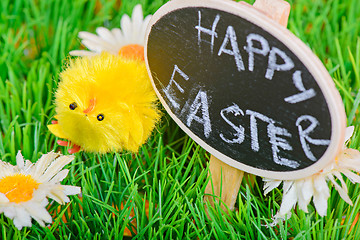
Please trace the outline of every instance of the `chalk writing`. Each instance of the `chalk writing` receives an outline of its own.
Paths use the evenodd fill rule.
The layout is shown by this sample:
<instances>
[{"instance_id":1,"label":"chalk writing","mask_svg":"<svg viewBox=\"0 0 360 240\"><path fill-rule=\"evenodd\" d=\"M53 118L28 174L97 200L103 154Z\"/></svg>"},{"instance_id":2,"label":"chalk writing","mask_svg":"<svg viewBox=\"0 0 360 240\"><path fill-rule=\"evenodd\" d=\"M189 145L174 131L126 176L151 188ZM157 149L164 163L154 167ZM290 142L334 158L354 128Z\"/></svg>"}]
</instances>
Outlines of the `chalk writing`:
<instances>
[{"instance_id":1,"label":"chalk writing","mask_svg":"<svg viewBox=\"0 0 360 240\"><path fill-rule=\"evenodd\" d=\"M243 47L248 53L248 58L249 60L248 65L249 71L253 71L254 67L254 54L260 54L264 56L269 54L267 70L265 74L265 78L271 80L273 78L275 71L286 71L291 70L294 66L294 64L290 57L287 56L285 52L280 49L276 47L272 47L270 51L269 42L262 36L258 34L252 33L248 35L246 41L248 45ZM243 60L239 48L236 33L233 26L229 25L227 29L221 45L218 51L218 56L220 56L224 53L233 56L234 58L237 69L239 71L245 70ZM215 38L218 38L218 34L216 30L217 25L221 19L219 13L215 18L212 25L211 29L208 29L201 26L201 11L198 11L198 23L195 27L198 33L197 36L198 44L201 51L201 42L205 42L210 43L210 49L211 53L213 52L215 43ZM211 36L211 42L206 41L201 38L201 33L205 33ZM254 47L254 41L260 43L261 48ZM309 97L312 92L308 92L302 91L306 96L304 97ZM230 44L231 50L226 46Z\"/></svg>"},{"instance_id":2,"label":"chalk writing","mask_svg":"<svg viewBox=\"0 0 360 240\"><path fill-rule=\"evenodd\" d=\"M154 83L161 95L161 101L168 107L179 124L190 136L196 136L200 144L215 150L233 160L255 168L282 172L303 169L310 166L320 159L326 152L332 136L332 121L327 103L321 88L315 78L302 61L289 47L265 29L240 17L221 11L204 7L197 7L178 10L167 13L167 17L159 20L152 28L148 41L148 62Z\"/></svg>"},{"instance_id":3,"label":"chalk writing","mask_svg":"<svg viewBox=\"0 0 360 240\"><path fill-rule=\"evenodd\" d=\"M270 139L270 143L272 144L273 159L275 163L293 168L297 168L300 164L296 161L287 159L279 156L280 148L284 150L290 151L294 149L289 145L289 142L284 138L279 137L282 136L290 137L292 136L288 131L287 129L275 126L274 123L270 122L268 126L268 134Z\"/></svg>"},{"instance_id":4,"label":"chalk writing","mask_svg":"<svg viewBox=\"0 0 360 240\"><path fill-rule=\"evenodd\" d=\"M276 47L272 47L270 51L268 62L268 68L265 75L265 78L272 80L274 73L274 71L286 71L290 70L294 67L294 63L293 62L286 54L286 53ZM284 63L278 63L278 57L280 57L283 62L284 60Z\"/></svg>"},{"instance_id":5,"label":"chalk writing","mask_svg":"<svg viewBox=\"0 0 360 240\"><path fill-rule=\"evenodd\" d=\"M265 38L258 34L252 33L248 35L246 41L247 41L247 45L248 46L244 47L248 53L249 57L248 60L249 58L248 65L249 71L253 71L254 69L254 54L260 54L264 56L266 56L269 52L270 50L268 42ZM254 41L256 41L260 43L261 45L261 49L259 48L255 48L254 45Z\"/></svg>"},{"instance_id":6,"label":"chalk writing","mask_svg":"<svg viewBox=\"0 0 360 240\"><path fill-rule=\"evenodd\" d=\"M194 101L190 107L189 116L188 114L187 121L187 126L190 127L193 120L203 125L204 131L204 136L208 138L211 131L211 125L209 111L208 100L207 95L205 91L199 90L199 91ZM201 110L201 117L197 116L199 110Z\"/></svg>"},{"instance_id":7,"label":"chalk writing","mask_svg":"<svg viewBox=\"0 0 360 240\"><path fill-rule=\"evenodd\" d=\"M262 114L251 110L247 110L245 114L250 115L250 120L251 138L251 148L255 151L259 151L258 133L257 122L257 118L267 123L274 123L274 120L273 120L266 116Z\"/></svg>"},{"instance_id":8,"label":"chalk writing","mask_svg":"<svg viewBox=\"0 0 360 240\"><path fill-rule=\"evenodd\" d=\"M174 91L171 87L172 82L182 94L183 92L184 94L184 90L174 79L176 73L179 73L181 77L187 81L189 78L184 72L179 69L177 65L174 65L174 69L171 76L169 83L166 88L163 89L163 93L164 92L171 103L176 109L179 109L180 105L177 102L174 96Z\"/></svg>"},{"instance_id":9,"label":"chalk writing","mask_svg":"<svg viewBox=\"0 0 360 240\"><path fill-rule=\"evenodd\" d=\"M251 144L252 150L256 152L260 150L258 138L257 118L267 123L268 123L267 131L273 154L273 159L275 163L293 168L300 166L296 161L287 159L279 156L280 150L281 149L289 151L294 150L285 138L281 138L281 136L290 137L292 136L287 129L276 126L274 120L260 113L250 110L246 110L246 114L250 116ZM241 144L244 140L245 137L244 132L244 126L237 126L224 116L224 113L234 113L234 116L244 116L244 112L240 109L238 105L235 104L220 111L222 117L237 133L233 134L239 138L230 140L224 137L223 133L219 134L222 140L228 143L236 143Z\"/></svg>"},{"instance_id":10,"label":"chalk writing","mask_svg":"<svg viewBox=\"0 0 360 240\"><path fill-rule=\"evenodd\" d=\"M298 127L301 145L306 155L310 160L314 161L318 160L316 158L311 151L308 143L310 143L314 145L328 145L330 144L330 140L320 139L314 139L309 136L310 133L312 133L319 123L317 119L315 117L307 115L303 115L298 118L296 122L296 126ZM301 123L305 121L310 121L310 125L304 130L301 124Z\"/></svg>"},{"instance_id":11,"label":"chalk writing","mask_svg":"<svg viewBox=\"0 0 360 240\"><path fill-rule=\"evenodd\" d=\"M242 60L238 46L236 35L236 34L233 27L232 26L228 26L225 37L221 46L218 53L218 57L219 55L220 57L223 52L229 55L235 56L234 57L235 61L238 71L245 70L243 61ZM228 49L226 49L226 47L228 44L230 40L232 50Z\"/></svg>"},{"instance_id":12,"label":"chalk writing","mask_svg":"<svg viewBox=\"0 0 360 240\"><path fill-rule=\"evenodd\" d=\"M213 52L214 41L216 37L217 39L216 27L220 19L220 15L216 15L214 22L213 20L212 28L210 29L205 28L201 26L201 11L198 11L198 25L194 27L198 30L198 44L200 47L200 43L203 41L201 37L201 32L205 33L211 36L211 40L210 44L211 48L211 52Z\"/></svg>"},{"instance_id":13,"label":"chalk writing","mask_svg":"<svg viewBox=\"0 0 360 240\"><path fill-rule=\"evenodd\" d=\"M224 121L230 125L236 132L233 136L238 137L231 140L224 137L223 133L220 133L220 138L224 141L228 143L237 143L241 144L244 140L244 127L240 126L237 126L228 119L225 115L225 114L229 113L233 113L235 117L236 116L240 116L240 115L244 116L244 112L240 109L238 105L235 104L231 106L221 110L220 113L221 116Z\"/></svg>"},{"instance_id":14,"label":"chalk writing","mask_svg":"<svg viewBox=\"0 0 360 240\"><path fill-rule=\"evenodd\" d=\"M284 98L285 101L293 104L296 103L308 100L316 95L316 93L313 88L309 89L305 89L304 84L303 86L301 75L301 71L298 70L294 72L293 76L293 80L294 84L296 87L301 93L300 93Z\"/></svg>"}]
</instances>

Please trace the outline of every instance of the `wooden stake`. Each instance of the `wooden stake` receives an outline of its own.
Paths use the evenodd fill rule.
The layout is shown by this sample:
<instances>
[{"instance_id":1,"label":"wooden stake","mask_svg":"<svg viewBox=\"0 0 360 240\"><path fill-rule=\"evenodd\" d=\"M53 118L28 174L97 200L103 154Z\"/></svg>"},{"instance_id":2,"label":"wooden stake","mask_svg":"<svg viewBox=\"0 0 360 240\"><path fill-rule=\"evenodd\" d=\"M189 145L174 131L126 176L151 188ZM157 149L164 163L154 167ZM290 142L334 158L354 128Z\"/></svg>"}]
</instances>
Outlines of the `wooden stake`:
<instances>
[{"instance_id":1,"label":"wooden stake","mask_svg":"<svg viewBox=\"0 0 360 240\"><path fill-rule=\"evenodd\" d=\"M211 179L205 189L205 193L210 195L205 196L205 200L209 200L210 204L214 206L213 202L214 198L212 195L219 196L226 206L228 206L231 211L234 210L234 207L240 186L244 173L243 171L239 170L228 165L212 155L211 155L210 159L210 163L209 170L211 175ZM226 207L223 205L221 205L222 209L226 211Z\"/></svg>"},{"instance_id":2,"label":"wooden stake","mask_svg":"<svg viewBox=\"0 0 360 240\"><path fill-rule=\"evenodd\" d=\"M230 211L233 211L237 197L244 174L244 172L240 170L230 166L215 157L216 156L211 155L210 160L209 172L211 179L206 187L205 192L206 195L204 200L208 200L213 207L214 205L214 199L213 195L220 197L222 201L226 206L222 205L221 204L221 208L226 211L227 210L226 205ZM271 18L279 23L286 28L288 20L290 10L290 4L282 0L256 0L253 6L267 16ZM240 4L246 4L248 3L242 2Z\"/></svg>"}]
</instances>

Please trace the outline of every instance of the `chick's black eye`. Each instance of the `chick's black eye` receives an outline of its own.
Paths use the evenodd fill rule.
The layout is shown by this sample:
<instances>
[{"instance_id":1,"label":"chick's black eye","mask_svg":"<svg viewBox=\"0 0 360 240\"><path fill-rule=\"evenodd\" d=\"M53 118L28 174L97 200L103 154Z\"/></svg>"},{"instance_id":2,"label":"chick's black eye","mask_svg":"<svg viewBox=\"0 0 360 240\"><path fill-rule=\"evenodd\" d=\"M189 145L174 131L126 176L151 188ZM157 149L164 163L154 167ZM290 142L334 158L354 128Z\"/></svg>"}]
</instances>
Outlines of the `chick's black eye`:
<instances>
[{"instance_id":1,"label":"chick's black eye","mask_svg":"<svg viewBox=\"0 0 360 240\"><path fill-rule=\"evenodd\" d=\"M97 116L97 120L100 121L104 120L104 115L102 114L98 114Z\"/></svg>"},{"instance_id":2,"label":"chick's black eye","mask_svg":"<svg viewBox=\"0 0 360 240\"><path fill-rule=\"evenodd\" d=\"M75 110L77 108L77 104L74 102L70 104L69 107L71 110Z\"/></svg>"}]
</instances>

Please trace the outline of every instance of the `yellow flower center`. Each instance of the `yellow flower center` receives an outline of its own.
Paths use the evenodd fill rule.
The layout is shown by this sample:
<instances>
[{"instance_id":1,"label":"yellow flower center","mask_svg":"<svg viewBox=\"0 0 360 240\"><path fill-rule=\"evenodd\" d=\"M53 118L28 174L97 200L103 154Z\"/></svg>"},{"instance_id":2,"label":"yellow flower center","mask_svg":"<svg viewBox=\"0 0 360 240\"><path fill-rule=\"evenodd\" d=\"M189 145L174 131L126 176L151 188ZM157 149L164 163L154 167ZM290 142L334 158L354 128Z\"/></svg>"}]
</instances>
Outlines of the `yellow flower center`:
<instances>
[{"instance_id":1,"label":"yellow flower center","mask_svg":"<svg viewBox=\"0 0 360 240\"><path fill-rule=\"evenodd\" d=\"M122 47L119 51L119 55L120 55L126 58L134 60L139 60L144 61L144 47L140 45L136 44L130 44Z\"/></svg>"},{"instance_id":2,"label":"yellow flower center","mask_svg":"<svg viewBox=\"0 0 360 240\"><path fill-rule=\"evenodd\" d=\"M10 176L4 177L0 180L0 192L4 194L9 200L11 202L19 203L28 201L32 199L34 190L36 190L38 187L40 183L33 179L31 175L17 174L15 174Z\"/></svg>"}]
</instances>

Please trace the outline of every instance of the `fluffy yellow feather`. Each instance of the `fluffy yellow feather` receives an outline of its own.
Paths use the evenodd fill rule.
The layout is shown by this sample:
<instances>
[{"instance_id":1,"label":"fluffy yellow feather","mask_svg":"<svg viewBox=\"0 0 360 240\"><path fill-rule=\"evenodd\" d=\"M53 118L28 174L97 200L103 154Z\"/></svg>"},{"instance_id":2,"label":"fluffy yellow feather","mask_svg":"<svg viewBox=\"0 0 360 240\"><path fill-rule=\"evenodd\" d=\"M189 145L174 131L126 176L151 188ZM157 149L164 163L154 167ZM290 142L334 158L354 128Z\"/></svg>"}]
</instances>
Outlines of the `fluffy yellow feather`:
<instances>
[{"instance_id":1,"label":"fluffy yellow feather","mask_svg":"<svg viewBox=\"0 0 360 240\"><path fill-rule=\"evenodd\" d=\"M156 104L157 99L146 70L144 61L127 59L121 56L115 56L109 53L103 52L102 54L92 57L78 58L70 63L66 70L60 74L60 81L55 95L56 115L57 121L48 126L50 131L57 136L68 140L85 151L90 152L104 153L114 151L128 150L136 152L140 146L146 142L160 117Z\"/></svg>"}]
</instances>

